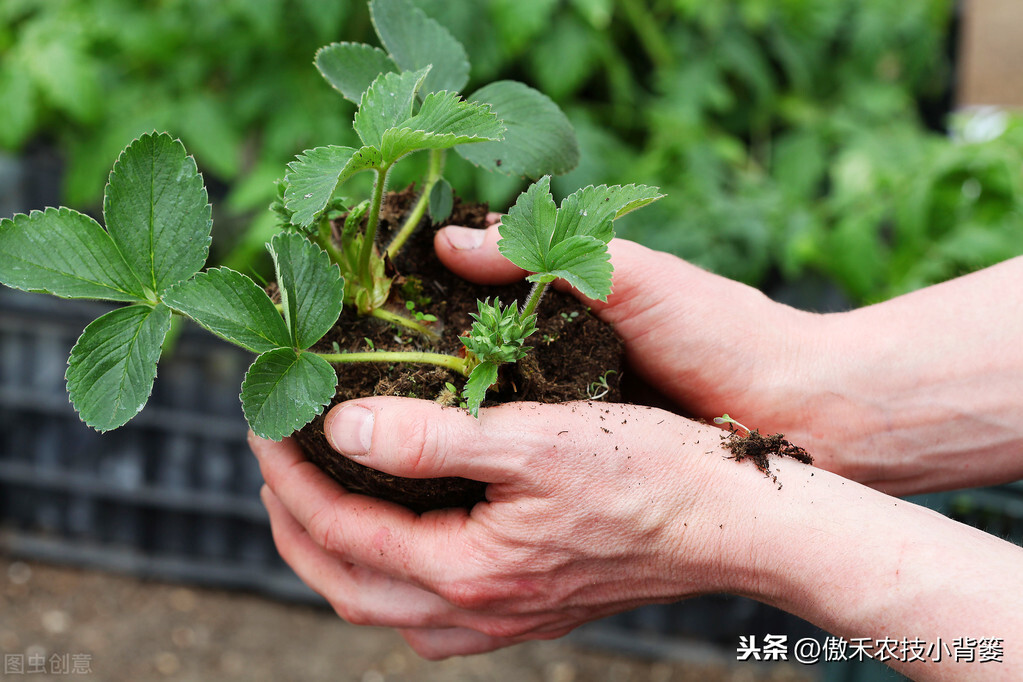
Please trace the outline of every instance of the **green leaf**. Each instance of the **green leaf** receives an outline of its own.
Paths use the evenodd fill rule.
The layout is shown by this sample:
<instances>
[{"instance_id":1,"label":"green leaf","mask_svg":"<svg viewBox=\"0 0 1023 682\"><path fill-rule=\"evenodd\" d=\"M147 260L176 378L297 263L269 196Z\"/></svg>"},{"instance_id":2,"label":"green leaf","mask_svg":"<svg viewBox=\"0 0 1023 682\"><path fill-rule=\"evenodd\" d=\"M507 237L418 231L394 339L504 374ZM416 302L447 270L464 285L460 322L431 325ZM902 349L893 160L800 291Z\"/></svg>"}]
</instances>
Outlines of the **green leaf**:
<instances>
[{"instance_id":1,"label":"green leaf","mask_svg":"<svg viewBox=\"0 0 1023 682\"><path fill-rule=\"evenodd\" d=\"M359 105L362 95L377 77L383 73L394 72L398 70L393 60L381 49L364 44L344 42L324 46L317 51L314 62L321 75L348 100Z\"/></svg>"},{"instance_id":2,"label":"green leaf","mask_svg":"<svg viewBox=\"0 0 1023 682\"><path fill-rule=\"evenodd\" d=\"M544 274L526 277L531 281L552 281L557 278L564 279L587 297L604 301L610 293L613 270L605 241L588 235L575 235L555 244L548 254Z\"/></svg>"},{"instance_id":3,"label":"green leaf","mask_svg":"<svg viewBox=\"0 0 1023 682\"><path fill-rule=\"evenodd\" d=\"M41 121L38 113L37 98L32 77L22 65L8 52L0 65L0 101L4 101L4 125L0 127L0 148L11 150L18 149Z\"/></svg>"},{"instance_id":4,"label":"green leaf","mask_svg":"<svg viewBox=\"0 0 1023 682\"><path fill-rule=\"evenodd\" d=\"M479 408L486 395L486 391L498 380L498 365L492 362L481 362L471 371L463 389L463 398L467 408L473 416L478 418Z\"/></svg>"},{"instance_id":5,"label":"green leaf","mask_svg":"<svg viewBox=\"0 0 1023 682\"><path fill-rule=\"evenodd\" d=\"M379 76L363 94L353 125L364 145L380 149L384 133L388 130L409 119L412 115L416 95L430 69L429 65L419 71L400 73L389 73Z\"/></svg>"},{"instance_id":6,"label":"green leaf","mask_svg":"<svg viewBox=\"0 0 1023 682\"><path fill-rule=\"evenodd\" d=\"M580 155L578 143L572 126L567 117L552 100L535 89L514 81L497 81L482 88L469 96L467 100L490 104L493 111L506 127L503 141L482 143L459 148L458 153L472 163L488 170L514 175L537 178L545 174L560 174L568 172L578 164Z\"/></svg>"},{"instance_id":7,"label":"green leaf","mask_svg":"<svg viewBox=\"0 0 1023 682\"><path fill-rule=\"evenodd\" d=\"M344 292L344 280L337 265L332 263L327 253L302 236L294 233L280 233L271 239L268 248L274 261L284 310L284 316L291 334L293 346L298 349L307 349L319 340L336 322L342 309Z\"/></svg>"},{"instance_id":8,"label":"green leaf","mask_svg":"<svg viewBox=\"0 0 1023 682\"><path fill-rule=\"evenodd\" d=\"M632 211L647 205L664 196L656 188L643 185L611 186L600 185L585 187L570 195L563 200L558 212L556 227L552 241L556 243L570 235L591 235L607 243L614 237L612 221Z\"/></svg>"},{"instance_id":9,"label":"green leaf","mask_svg":"<svg viewBox=\"0 0 1023 682\"><path fill-rule=\"evenodd\" d=\"M431 189L428 208L431 221L438 225L447 219L451 214L453 207L453 189L448 181L442 176L434 185Z\"/></svg>"},{"instance_id":10,"label":"green leaf","mask_svg":"<svg viewBox=\"0 0 1023 682\"><path fill-rule=\"evenodd\" d=\"M550 192L550 176L544 176L521 194L502 221L499 231L501 238L498 244L500 252L514 264L530 272L542 272L546 270L546 256L550 249L550 235L557 221L557 207Z\"/></svg>"},{"instance_id":11,"label":"green leaf","mask_svg":"<svg viewBox=\"0 0 1023 682\"><path fill-rule=\"evenodd\" d=\"M89 298L138 303L147 299L143 287L108 234L92 218L67 208L47 208L44 212L34 211L30 215L20 214L0 222L0 282L11 287L28 291L43 292L66 298Z\"/></svg>"},{"instance_id":12,"label":"green leaf","mask_svg":"<svg viewBox=\"0 0 1023 682\"><path fill-rule=\"evenodd\" d=\"M173 287L164 294L163 301L173 309L186 315L210 332L257 354L280 347L291 346L292 340L288 327L265 291L248 277L226 267L221 267L202 273Z\"/></svg>"},{"instance_id":13,"label":"green leaf","mask_svg":"<svg viewBox=\"0 0 1023 682\"><path fill-rule=\"evenodd\" d=\"M290 348L279 348L262 353L251 365L242 384L241 399L245 417L253 431L260 437L278 441L299 429L314 418L335 395L337 376L333 367L320 356L307 352L297 352Z\"/></svg>"},{"instance_id":14,"label":"green leaf","mask_svg":"<svg viewBox=\"0 0 1023 682\"><path fill-rule=\"evenodd\" d=\"M103 87L103 63L99 60L76 27L69 27L66 32L51 31L45 36L42 31L32 31L32 39L24 63L39 88L55 106L66 112L78 122L94 122L97 116L103 109L104 94Z\"/></svg>"},{"instance_id":15,"label":"green leaf","mask_svg":"<svg viewBox=\"0 0 1023 682\"><path fill-rule=\"evenodd\" d=\"M72 350L66 375L68 391L72 402L84 422L98 431L107 431L123 425L140 411L151 393L162 345L170 326L171 310L165 306L132 305L115 310L102 316L88 325Z\"/></svg>"},{"instance_id":16,"label":"green leaf","mask_svg":"<svg viewBox=\"0 0 1023 682\"><path fill-rule=\"evenodd\" d=\"M285 178L285 208L292 213L291 220L293 224L305 228L313 224L327 207L337 187L359 171L380 167L381 163L380 153L372 147L355 148L340 146L325 146L306 151L288 164L289 172Z\"/></svg>"},{"instance_id":17,"label":"green leaf","mask_svg":"<svg viewBox=\"0 0 1023 682\"><path fill-rule=\"evenodd\" d=\"M144 286L158 294L173 285L192 276L203 266L208 253L212 220L208 197L193 159L187 154L183 145L166 134L153 133L142 136L131 143L122 153L111 171L104 198L104 214L108 232Z\"/></svg>"},{"instance_id":18,"label":"green leaf","mask_svg":"<svg viewBox=\"0 0 1023 682\"><path fill-rule=\"evenodd\" d=\"M537 282L549 282L556 278L563 278L588 297L604 301L610 293L612 268L606 246L614 235L612 220L663 197L655 188L640 185L587 187L567 197L556 210L549 190L550 177L546 176L524 191L502 222L498 246L501 253L518 266L533 273L528 279Z\"/></svg>"},{"instance_id":19,"label":"green leaf","mask_svg":"<svg viewBox=\"0 0 1023 682\"><path fill-rule=\"evenodd\" d=\"M456 93L440 92L427 95L418 113L404 121L397 123L383 133L380 147L385 163L390 163L411 152L424 149L446 149L466 143L501 139L504 127L488 106L462 100Z\"/></svg>"},{"instance_id":20,"label":"green leaf","mask_svg":"<svg viewBox=\"0 0 1023 682\"><path fill-rule=\"evenodd\" d=\"M488 299L483 301L477 300L477 313L469 314L473 321L469 334L458 337L462 344L481 361L499 363L516 362L524 357L530 348L524 345L525 340L536 331L536 314L521 317L516 304L503 305L499 298L491 305Z\"/></svg>"},{"instance_id":21,"label":"green leaf","mask_svg":"<svg viewBox=\"0 0 1023 682\"><path fill-rule=\"evenodd\" d=\"M429 65L433 67L423 86L427 92L447 91L458 92L469 82L469 62L465 49L445 27L429 17L420 9L408 0L373 0L370 4L371 15L378 35L394 61L402 71L417 71Z\"/></svg>"}]
</instances>

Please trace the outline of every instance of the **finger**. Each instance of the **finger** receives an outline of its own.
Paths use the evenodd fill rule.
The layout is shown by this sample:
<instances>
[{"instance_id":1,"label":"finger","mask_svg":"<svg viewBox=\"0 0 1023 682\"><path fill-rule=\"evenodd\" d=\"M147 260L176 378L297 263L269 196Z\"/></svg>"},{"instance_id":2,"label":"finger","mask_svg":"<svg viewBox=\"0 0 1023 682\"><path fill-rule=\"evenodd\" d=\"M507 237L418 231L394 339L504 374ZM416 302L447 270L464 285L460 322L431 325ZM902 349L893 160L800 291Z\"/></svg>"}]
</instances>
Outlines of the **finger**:
<instances>
[{"instance_id":1,"label":"finger","mask_svg":"<svg viewBox=\"0 0 1023 682\"><path fill-rule=\"evenodd\" d=\"M488 652L518 643L518 639L491 636L470 629L458 628L447 628L443 629L402 629L400 633L413 650L424 659L436 661L454 656L472 655Z\"/></svg>"},{"instance_id":2,"label":"finger","mask_svg":"<svg viewBox=\"0 0 1023 682\"><path fill-rule=\"evenodd\" d=\"M560 615L530 614L503 614L470 611L456 607L436 594L384 574L379 571L351 563L329 553L317 544L269 487L263 486L261 497L270 517L273 539L282 557L305 584L323 597L343 619L353 624L403 628L449 629L462 627L501 634L564 631Z\"/></svg>"},{"instance_id":3,"label":"finger","mask_svg":"<svg viewBox=\"0 0 1023 682\"><path fill-rule=\"evenodd\" d=\"M436 595L402 581L396 580L377 571L352 564L328 553L314 541L278 498L267 486L263 486L261 497L269 515L274 542L281 556L305 584L323 597L333 607L340 617L352 624L407 628L446 626L453 621L452 607Z\"/></svg>"},{"instance_id":4,"label":"finger","mask_svg":"<svg viewBox=\"0 0 1023 682\"><path fill-rule=\"evenodd\" d=\"M480 410L478 419L461 409L442 406L431 401L397 397L366 397L338 404L325 416L324 433L334 449L357 462L386 473L409 478L463 477L492 484L520 486L538 480L556 458L558 447L607 448L610 432L601 429L595 407L575 403L547 404L516 402ZM495 485L488 488L488 500L494 501ZM622 406L600 405L602 409L620 410ZM611 436L612 445L617 443L623 436Z\"/></svg>"},{"instance_id":5,"label":"finger","mask_svg":"<svg viewBox=\"0 0 1023 682\"><path fill-rule=\"evenodd\" d=\"M475 283L497 285L513 283L522 279L526 273L511 262L498 252L497 243L500 237L498 230L500 224L493 224L485 230L475 229L458 226L450 226L443 228L436 233L434 241L435 250L440 261L457 275Z\"/></svg>"},{"instance_id":6,"label":"finger","mask_svg":"<svg viewBox=\"0 0 1023 682\"><path fill-rule=\"evenodd\" d=\"M338 452L375 469L410 478L432 478L446 476L458 476L491 483L502 483L520 480L528 462L537 451L548 449L550 434L547 428L525 428L519 417L532 411L522 404L482 410L478 419L461 409L442 406L431 401L389 397L355 399L334 407L325 418L324 431L328 441Z\"/></svg>"},{"instance_id":7,"label":"finger","mask_svg":"<svg viewBox=\"0 0 1023 682\"><path fill-rule=\"evenodd\" d=\"M250 444L257 457L266 484L315 544L331 554L433 592L452 574L446 564L453 551L451 546L468 517L464 510L449 510L419 516L406 508L377 499L347 492L305 457L296 445L288 439L278 444L250 435Z\"/></svg>"},{"instance_id":8,"label":"finger","mask_svg":"<svg viewBox=\"0 0 1023 682\"><path fill-rule=\"evenodd\" d=\"M441 406L431 401L383 396L357 399L335 406L324 420L326 438L337 451L366 466L392 475L409 478L461 477L486 482L489 507L516 497L543 495L564 472L555 470L569 466L567 458L582 453L607 453L596 460L600 466L616 467L634 442L661 443L674 448L675 431L657 426L666 420L662 419L652 426L650 409L625 405L585 402L546 404L526 402L510 403L480 410L478 420L462 409ZM597 465L587 459L578 462L572 476Z\"/></svg>"}]
</instances>

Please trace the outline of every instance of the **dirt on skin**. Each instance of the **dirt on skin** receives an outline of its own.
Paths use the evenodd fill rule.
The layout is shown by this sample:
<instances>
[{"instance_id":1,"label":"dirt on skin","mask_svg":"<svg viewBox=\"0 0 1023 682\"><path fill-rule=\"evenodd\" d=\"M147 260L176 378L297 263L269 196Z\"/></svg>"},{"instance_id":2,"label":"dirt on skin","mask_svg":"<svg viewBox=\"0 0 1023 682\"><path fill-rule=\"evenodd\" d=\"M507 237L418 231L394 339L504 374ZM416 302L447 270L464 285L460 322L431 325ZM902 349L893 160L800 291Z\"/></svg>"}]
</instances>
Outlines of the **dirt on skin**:
<instances>
[{"instance_id":1,"label":"dirt on skin","mask_svg":"<svg viewBox=\"0 0 1023 682\"><path fill-rule=\"evenodd\" d=\"M442 336L435 345L416 334L371 317L359 316L349 307L345 309L337 325L313 349L322 352L349 352L375 350L428 350L464 356L464 347L458 338L469 331L478 300L499 298L502 302L525 301L531 285L524 281L508 286L480 286L455 277L436 258L432 244L437 227L425 218L389 269L394 279L388 309L408 315L407 302L412 302L415 312L436 316L438 321L429 325ZM538 330L526 343L534 350L519 364L502 366L497 386L488 391L483 407L514 401L560 402L587 399L599 394L607 402L621 402L620 382L624 369L624 348L611 327L596 318L572 296L549 289L536 315ZM335 364L339 379L336 397L323 413L294 436L309 458L350 490L401 503L417 512L448 507L469 507L485 498L485 484L458 478L428 479L403 479L362 466L332 450L323 434L323 415L335 404L363 396L402 396L435 400L456 409L464 378L451 371L431 365L391 365L379 363ZM386 244L417 196L413 188L388 195L382 208L378 243ZM480 228L486 227L487 206L465 204L457 199L452 214L444 223ZM335 238L341 225L334 224Z\"/></svg>"},{"instance_id":2,"label":"dirt on skin","mask_svg":"<svg viewBox=\"0 0 1023 682\"><path fill-rule=\"evenodd\" d=\"M768 436L763 436L755 429L742 436L734 430L724 437L725 447L732 453L731 458L738 462L749 460L762 472L781 488L782 485L770 468L770 456L787 457L806 464L813 465L813 457L803 448L793 444L785 438L783 434L778 433Z\"/></svg>"}]
</instances>

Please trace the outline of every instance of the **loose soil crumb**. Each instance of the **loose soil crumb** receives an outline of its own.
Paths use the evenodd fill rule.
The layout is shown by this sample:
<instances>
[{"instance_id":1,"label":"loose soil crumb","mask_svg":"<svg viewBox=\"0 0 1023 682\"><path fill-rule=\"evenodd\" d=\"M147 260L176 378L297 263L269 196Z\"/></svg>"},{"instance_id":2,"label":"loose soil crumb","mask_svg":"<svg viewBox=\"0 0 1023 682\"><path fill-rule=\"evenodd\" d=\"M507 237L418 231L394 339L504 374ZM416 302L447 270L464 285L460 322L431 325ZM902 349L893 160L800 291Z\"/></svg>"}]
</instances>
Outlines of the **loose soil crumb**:
<instances>
[{"instance_id":1,"label":"loose soil crumb","mask_svg":"<svg viewBox=\"0 0 1023 682\"><path fill-rule=\"evenodd\" d=\"M756 467L774 482L781 490L782 485L770 468L770 456L775 455L794 459L805 464L813 465L813 457L803 448L793 444L785 438L783 434L778 433L765 437L756 430L751 431L745 436L740 436L737 431L733 431L724 437L725 446L732 454L730 458L740 462L748 459L752 461Z\"/></svg>"}]
</instances>

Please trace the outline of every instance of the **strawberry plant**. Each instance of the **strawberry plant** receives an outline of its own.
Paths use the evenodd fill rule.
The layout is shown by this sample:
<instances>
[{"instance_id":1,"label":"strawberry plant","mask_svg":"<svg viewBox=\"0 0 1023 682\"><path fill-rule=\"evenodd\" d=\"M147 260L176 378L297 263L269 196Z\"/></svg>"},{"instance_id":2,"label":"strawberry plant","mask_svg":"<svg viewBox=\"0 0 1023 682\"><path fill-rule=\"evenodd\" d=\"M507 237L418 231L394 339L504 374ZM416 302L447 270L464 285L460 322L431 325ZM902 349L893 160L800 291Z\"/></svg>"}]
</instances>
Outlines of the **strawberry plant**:
<instances>
[{"instance_id":1,"label":"strawberry plant","mask_svg":"<svg viewBox=\"0 0 1023 682\"><path fill-rule=\"evenodd\" d=\"M84 422L101 432L121 426L141 410L152 390L160 353L174 314L186 316L219 337L257 354L242 384L241 400L245 416L255 433L274 440L287 436L318 414L334 394L337 378L332 362L433 363L468 377L462 398L474 414L502 364L520 359L528 349L522 344L535 329L535 310L547 286L554 278L563 277L592 298L605 298L610 291L611 269L606 252L614 218L660 197L654 189L641 186L584 188L555 207L546 176L523 193L506 219L499 248L515 263L533 272L534 292L521 308L481 300L463 355L425 351L370 351L362 353L323 353L309 350L339 320L348 284L328 251L297 232L280 232L266 244L274 260L281 301L278 305L251 278L223 266L200 272L210 246L211 210L200 174L181 143L162 133L137 138L124 150L111 171L104 198L105 229L90 217L68 208L52 208L0 221L0 248L5 254L0 281L11 287L69 298L99 299L128 304L89 323L71 353L66 377L69 396Z\"/></svg>"},{"instance_id":2,"label":"strawberry plant","mask_svg":"<svg viewBox=\"0 0 1023 682\"><path fill-rule=\"evenodd\" d=\"M469 73L464 50L442 27L405 0L375 0L370 4L375 26L388 52L370 46L340 43L320 50L315 62L340 93L360 104L352 122L362 147L326 146L304 151L288 168L272 208L282 228L266 245L274 262L279 303L248 276L223 266L202 271L211 243L212 211L197 167L180 142L165 133L140 136L122 152L109 176L103 203L105 226L70 208L46 209L0 221L0 281L8 286L70 298L92 298L127 304L90 323L71 352L66 378L70 398L85 423L102 432L123 425L142 409L151 392L161 351L174 315L188 317L206 330L257 355L243 381L240 402L253 432L270 439L284 438L314 419L334 397L338 379L334 365L371 362L438 365L465 378L460 402L475 415L503 364L518 362L530 351L525 341L536 331L536 310L551 281L562 277L590 298L603 299L610 293L611 271L607 250L615 218L661 197L647 186L590 186L569 196L558 207L550 193L550 174L575 164L576 145L564 115L541 94L515 82L498 82L465 99L458 94ZM390 266L430 206L434 216L452 202L442 177L444 154L452 148L486 168L525 175L545 175L521 195L501 226L500 252L528 272L534 288L523 304L479 301L472 326L457 349L437 349L436 317L392 296ZM335 326L345 306L413 333L421 340L417 349L322 352L312 348ZM384 249L376 241L388 174L401 159L420 150L430 154L429 172L408 216ZM365 171L374 177L367 199L351 199L350 178Z\"/></svg>"}]
</instances>

